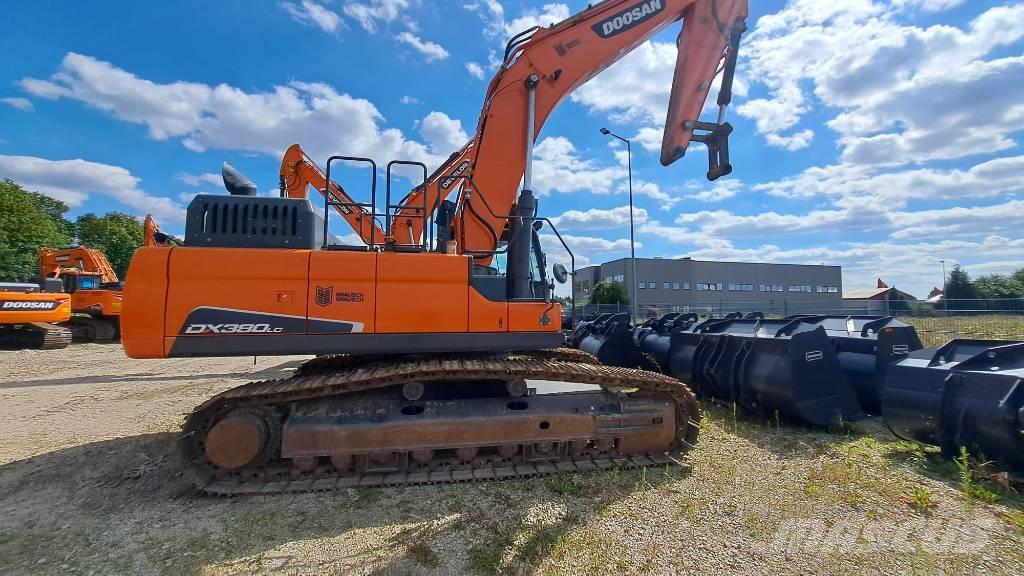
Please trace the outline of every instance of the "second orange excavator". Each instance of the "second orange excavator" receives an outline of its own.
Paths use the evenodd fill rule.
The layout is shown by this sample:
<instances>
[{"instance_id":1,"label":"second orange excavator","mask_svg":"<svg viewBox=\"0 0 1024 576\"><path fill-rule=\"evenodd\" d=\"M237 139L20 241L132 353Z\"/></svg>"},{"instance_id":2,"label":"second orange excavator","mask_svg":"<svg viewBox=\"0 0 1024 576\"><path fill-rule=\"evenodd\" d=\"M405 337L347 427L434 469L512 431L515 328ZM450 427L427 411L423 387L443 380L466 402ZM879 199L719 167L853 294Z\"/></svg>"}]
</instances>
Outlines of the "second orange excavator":
<instances>
[{"instance_id":1,"label":"second orange excavator","mask_svg":"<svg viewBox=\"0 0 1024 576\"><path fill-rule=\"evenodd\" d=\"M729 174L728 123L698 120L716 76L721 72L720 111L729 103L739 43L747 12L747 0L606 0L548 28L532 28L513 37L488 88L474 137L430 175L422 162L392 160L382 169L387 183L382 195L376 191L377 163L368 157L330 156L322 170L295 145L287 151L281 167L281 198L257 196L254 185L232 169L224 172L229 195L197 195L188 207L184 245L138 249L130 264L122 323L125 352L133 358L318 354L289 379L245 384L208 399L187 418L181 445L185 465L199 487L209 493L232 494L335 489L342 487L508 478L574 470L663 465L674 462L697 442L699 411L695 397L681 381L655 373L596 365L590 355L562 348L561 307L553 298L554 282L565 282L570 274L560 263L548 269L539 231L548 226L557 242L561 237L548 219L538 215L532 168L534 140L550 113L569 93L674 21L684 21L662 148L663 165L681 158L693 139L708 145L710 180ZM330 176L342 165L366 165L371 198L358 201ZM332 209L353 227L364 243L352 246L335 243L328 224ZM422 182L401 199L392 195L392 174L412 170ZM536 395L536 380L591 386L585 390ZM310 183L324 196L322 217L314 210L307 196Z\"/></svg>"},{"instance_id":2,"label":"second orange excavator","mask_svg":"<svg viewBox=\"0 0 1024 576\"><path fill-rule=\"evenodd\" d=\"M106 342L117 341L120 337L120 319L122 307L124 285L102 251L84 246L76 246L62 249L41 248L37 251L40 273L43 278L61 280L63 292L70 295L72 317L61 323L71 330L73 340L77 342ZM152 217L147 215L144 221L144 246L156 246L162 236Z\"/></svg>"}]
</instances>

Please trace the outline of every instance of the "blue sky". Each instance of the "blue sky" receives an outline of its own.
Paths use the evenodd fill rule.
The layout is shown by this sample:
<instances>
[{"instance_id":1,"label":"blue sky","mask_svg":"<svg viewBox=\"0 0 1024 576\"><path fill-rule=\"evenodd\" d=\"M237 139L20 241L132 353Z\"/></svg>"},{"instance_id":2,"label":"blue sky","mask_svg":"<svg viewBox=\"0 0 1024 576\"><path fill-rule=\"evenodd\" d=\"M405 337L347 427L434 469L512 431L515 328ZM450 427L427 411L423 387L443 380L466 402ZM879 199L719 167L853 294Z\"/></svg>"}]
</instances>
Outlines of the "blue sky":
<instances>
[{"instance_id":1,"label":"blue sky","mask_svg":"<svg viewBox=\"0 0 1024 576\"><path fill-rule=\"evenodd\" d=\"M940 259L961 263L975 276L1023 267L1024 157L1019 142L1024 123L1024 3L1007 0L752 0L750 25L741 54L737 96L727 118L737 127L731 141L735 173L713 185L703 180L705 157L701 147L668 169L659 165L658 152L679 26L670 28L582 87L553 114L537 141L537 179L543 214L557 219L583 264L628 256L625 150L597 131L603 125L632 140L639 256L842 264L845 288L871 286L877 276L921 297L941 281ZM585 8L586 2L359 0L296 0L289 2L72 3L51 1L23 2L8 10L0 64L0 175L68 201L74 215L90 211L152 212L169 231L181 232L187 199L199 192L220 192L215 176L223 159L240 167L266 192L274 193L280 156L288 145L298 141L320 162L332 153L441 161L474 131L484 89L507 36L529 26L554 22Z\"/></svg>"}]
</instances>

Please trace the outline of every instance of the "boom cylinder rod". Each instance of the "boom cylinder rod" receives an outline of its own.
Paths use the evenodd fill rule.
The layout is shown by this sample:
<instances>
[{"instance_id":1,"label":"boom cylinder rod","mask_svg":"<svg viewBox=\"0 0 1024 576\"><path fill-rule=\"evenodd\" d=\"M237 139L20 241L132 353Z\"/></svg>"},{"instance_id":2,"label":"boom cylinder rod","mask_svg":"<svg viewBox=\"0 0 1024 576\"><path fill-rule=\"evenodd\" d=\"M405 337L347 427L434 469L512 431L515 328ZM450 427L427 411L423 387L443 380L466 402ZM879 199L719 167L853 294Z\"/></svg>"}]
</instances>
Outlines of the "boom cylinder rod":
<instances>
[{"instance_id":1,"label":"boom cylinder rod","mask_svg":"<svg viewBox=\"0 0 1024 576\"><path fill-rule=\"evenodd\" d=\"M531 74L525 82L528 93L528 102L526 128L526 158L523 189L532 191L532 170L535 133L536 90L539 79L537 74Z\"/></svg>"}]
</instances>

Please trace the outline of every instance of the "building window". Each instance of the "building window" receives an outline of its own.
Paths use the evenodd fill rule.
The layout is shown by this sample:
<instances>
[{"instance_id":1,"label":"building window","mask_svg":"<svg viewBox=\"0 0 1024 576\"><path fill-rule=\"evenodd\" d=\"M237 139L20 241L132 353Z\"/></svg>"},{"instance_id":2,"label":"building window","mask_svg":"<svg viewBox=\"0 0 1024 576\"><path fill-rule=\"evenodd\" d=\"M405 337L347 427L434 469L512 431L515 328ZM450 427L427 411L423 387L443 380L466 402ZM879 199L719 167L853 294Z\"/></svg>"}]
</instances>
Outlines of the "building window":
<instances>
[{"instance_id":1,"label":"building window","mask_svg":"<svg viewBox=\"0 0 1024 576\"><path fill-rule=\"evenodd\" d=\"M729 291L753 292L753 284L729 284Z\"/></svg>"},{"instance_id":2,"label":"building window","mask_svg":"<svg viewBox=\"0 0 1024 576\"><path fill-rule=\"evenodd\" d=\"M683 289L688 290L692 289L691 288L691 284L688 282L684 282L683 285Z\"/></svg>"},{"instance_id":3,"label":"building window","mask_svg":"<svg viewBox=\"0 0 1024 576\"><path fill-rule=\"evenodd\" d=\"M669 289L670 287L670 283L668 282L663 282L662 284L662 288L665 289Z\"/></svg>"},{"instance_id":4,"label":"building window","mask_svg":"<svg viewBox=\"0 0 1024 576\"><path fill-rule=\"evenodd\" d=\"M760 285L760 292L784 292L786 288L782 285L775 285L770 284L766 285Z\"/></svg>"},{"instance_id":5,"label":"building window","mask_svg":"<svg viewBox=\"0 0 1024 576\"><path fill-rule=\"evenodd\" d=\"M804 285L791 285L787 288L789 292L800 292L811 293L811 287Z\"/></svg>"},{"instance_id":6,"label":"building window","mask_svg":"<svg viewBox=\"0 0 1024 576\"><path fill-rule=\"evenodd\" d=\"M674 282L673 285L673 289L678 290L680 289L680 283L678 282Z\"/></svg>"},{"instance_id":7,"label":"building window","mask_svg":"<svg viewBox=\"0 0 1024 576\"><path fill-rule=\"evenodd\" d=\"M614 277L616 282L624 282L624 275L617 275Z\"/></svg>"},{"instance_id":8,"label":"building window","mask_svg":"<svg viewBox=\"0 0 1024 576\"><path fill-rule=\"evenodd\" d=\"M838 287L834 286L817 286L817 293L838 293Z\"/></svg>"},{"instance_id":9,"label":"building window","mask_svg":"<svg viewBox=\"0 0 1024 576\"><path fill-rule=\"evenodd\" d=\"M645 289L646 287L646 283L644 282L639 282L638 287L640 289Z\"/></svg>"},{"instance_id":10,"label":"building window","mask_svg":"<svg viewBox=\"0 0 1024 576\"><path fill-rule=\"evenodd\" d=\"M722 291L722 283L696 283L696 290L701 291Z\"/></svg>"}]
</instances>

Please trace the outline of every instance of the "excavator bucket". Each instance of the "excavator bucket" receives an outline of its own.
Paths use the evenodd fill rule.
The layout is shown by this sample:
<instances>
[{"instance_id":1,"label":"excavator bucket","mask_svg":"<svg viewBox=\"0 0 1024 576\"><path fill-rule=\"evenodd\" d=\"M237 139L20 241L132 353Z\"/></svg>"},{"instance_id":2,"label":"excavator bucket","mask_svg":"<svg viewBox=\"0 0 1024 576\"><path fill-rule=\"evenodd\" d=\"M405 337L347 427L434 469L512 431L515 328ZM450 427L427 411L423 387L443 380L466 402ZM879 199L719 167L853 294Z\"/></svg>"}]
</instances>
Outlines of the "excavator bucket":
<instances>
[{"instance_id":1,"label":"excavator bucket","mask_svg":"<svg viewBox=\"0 0 1024 576\"><path fill-rule=\"evenodd\" d=\"M769 414L776 413L785 418L816 426L826 426L838 420L856 420L864 417L854 389L841 370L839 360L824 328L793 319L773 320L734 320L705 322L688 331L677 331L671 335L669 363L672 374L689 385L700 396L728 403L734 403L748 410Z\"/></svg>"},{"instance_id":2,"label":"excavator bucket","mask_svg":"<svg viewBox=\"0 0 1024 576\"><path fill-rule=\"evenodd\" d=\"M634 336L642 352L654 360L665 374L670 372L669 361L669 352L672 332L679 330L687 330L698 322L698 316L692 313L684 314L675 313L666 315L659 319L650 321L636 331Z\"/></svg>"},{"instance_id":3,"label":"excavator bucket","mask_svg":"<svg viewBox=\"0 0 1024 576\"><path fill-rule=\"evenodd\" d=\"M628 313L622 313L608 316L596 321L588 327L588 333L579 342L578 348L596 357L603 365L627 368L638 368L657 371L657 365L643 354L633 338L633 330L630 324L630 317Z\"/></svg>"},{"instance_id":4,"label":"excavator bucket","mask_svg":"<svg viewBox=\"0 0 1024 576\"><path fill-rule=\"evenodd\" d=\"M969 340L953 340L940 347L922 349L910 353L889 368L881 401L882 411L886 424L895 435L903 439L939 446L946 457L956 457L961 446L984 458L994 460L1007 468L1019 478L1024 478L1024 342Z\"/></svg>"},{"instance_id":5,"label":"excavator bucket","mask_svg":"<svg viewBox=\"0 0 1024 576\"><path fill-rule=\"evenodd\" d=\"M905 356L910 352L921 349L922 345L914 327L889 317L871 316L790 316L806 323L821 326L825 329L837 353L842 370L856 389L859 401L866 414L877 415L881 413L880 395L889 365Z\"/></svg>"}]
</instances>

